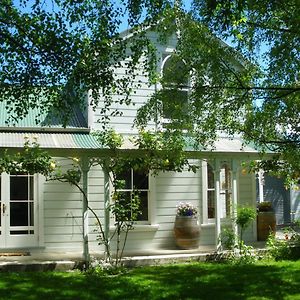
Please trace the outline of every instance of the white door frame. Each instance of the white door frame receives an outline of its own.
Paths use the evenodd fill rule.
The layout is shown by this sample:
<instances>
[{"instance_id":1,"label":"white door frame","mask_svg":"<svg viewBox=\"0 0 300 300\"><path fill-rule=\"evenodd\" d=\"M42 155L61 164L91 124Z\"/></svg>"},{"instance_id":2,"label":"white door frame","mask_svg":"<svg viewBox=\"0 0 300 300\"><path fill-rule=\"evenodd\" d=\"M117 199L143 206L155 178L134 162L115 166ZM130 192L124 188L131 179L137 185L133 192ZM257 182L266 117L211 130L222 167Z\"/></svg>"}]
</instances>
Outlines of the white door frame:
<instances>
[{"instance_id":1,"label":"white door frame","mask_svg":"<svg viewBox=\"0 0 300 300\"><path fill-rule=\"evenodd\" d=\"M10 207L11 203L10 194L10 175L6 173L1 173L1 207L0 211L1 215L1 220L0 249L18 249L25 248L34 247L38 246L38 238L39 234L38 230L39 226L39 207L38 203L39 195L38 175L33 175L33 226L28 226L28 228L25 226L14 226L14 228L10 226ZM13 228L15 231L28 230L29 234L11 234Z\"/></svg>"}]
</instances>

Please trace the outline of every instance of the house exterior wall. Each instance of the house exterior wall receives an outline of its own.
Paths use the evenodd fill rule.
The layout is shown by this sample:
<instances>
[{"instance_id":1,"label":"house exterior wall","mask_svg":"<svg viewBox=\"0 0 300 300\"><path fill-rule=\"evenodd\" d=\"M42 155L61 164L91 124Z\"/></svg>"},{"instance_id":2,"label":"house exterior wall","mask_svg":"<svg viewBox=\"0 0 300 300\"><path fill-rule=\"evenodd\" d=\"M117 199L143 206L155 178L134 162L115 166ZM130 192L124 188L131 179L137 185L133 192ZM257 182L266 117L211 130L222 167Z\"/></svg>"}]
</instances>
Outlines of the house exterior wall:
<instances>
[{"instance_id":1,"label":"house exterior wall","mask_svg":"<svg viewBox=\"0 0 300 300\"><path fill-rule=\"evenodd\" d=\"M238 204L242 206L251 206L256 209L256 189L255 174L244 174L240 173L239 176L239 192L238 196L239 200ZM244 237L245 241L256 241L257 239L257 226L256 222L252 222L250 226L245 230Z\"/></svg>"},{"instance_id":2,"label":"house exterior wall","mask_svg":"<svg viewBox=\"0 0 300 300\"><path fill-rule=\"evenodd\" d=\"M290 192L291 202L291 220L292 222L296 221L300 221L300 182L298 182L298 184L293 187Z\"/></svg>"},{"instance_id":3,"label":"house exterior wall","mask_svg":"<svg viewBox=\"0 0 300 300\"><path fill-rule=\"evenodd\" d=\"M201 223L200 246L215 244L215 223L213 219L208 222L202 218L203 192L204 187L203 180L203 173L201 167L196 173L185 171L180 173L170 172L160 173L150 179L149 224L135 224L134 230L130 231L126 248L126 252L134 252L164 249L176 249L173 233L173 229L176 212L176 205L180 202L190 202L199 208L199 225ZM82 217L82 196L77 188L66 183L50 182L45 182L43 189L43 207L44 223L42 244L47 250L55 249L63 251L75 249L79 251L83 248L82 239L83 226ZM119 104L120 95L112 95L113 103L111 109L118 109L122 114L110 118L110 126L123 135L134 135L138 131L132 127L138 108L142 106L160 86L156 85L149 85L147 75L143 72L141 59L140 66L136 71L136 78L132 85L133 91L131 98L131 105ZM89 206L93 209L104 223L104 175L99 167L93 167L88 174L88 184ZM255 205L255 182L254 175L246 175L238 174L238 204ZM173 52L176 44L176 39L173 35L164 46L158 43L156 33L147 32L157 49L159 59L156 71L161 72L161 65L165 57ZM93 215L89 212L89 247L92 252L100 252L104 250L104 246L98 246L96 221ZM89 110L89 127L93 130L100 130L103 126L97 121L101 119L101 110L104 105L101 101L95 111ZM254 223L247 231L245 235L246 240L256 240L256 227ZM117 68L117 77L123 77L126 71L125 61L122 67ZM220 222L222 227L231 226L231 221L227 219ZM67 166L71 164L71 160L62 160L62 165ZM110 229L113 230L113 217L110 221ZM155 123L150 123L148 128L155 128ZM201 160L196 161L201 166Z\"/></svg>"},{"instance_id":4,"label":"house exterior wall","mask_svg":"<svg viewBox=\"0 0 300 300\"><path fill-rule=\"evenodd\" d=\"M137 134L137 129L133 127L135 117L138 109L147 102L147 100L161 87L157 84L149 84L149 79L143 68L143 62L148 58L144 56L140 58L139 63L135 71L136 76L134 80L131 84L132 92L130 97L131 101L131 104L127 105L125 103L121 104L119 102L123 97L117 94L112 95L113 104L112 102L110 113L111 112L116 109L121 113L116 116L109 116L109 126L115 129L115 131L121 134L128 135ZM158 44L158 37L156 33L150 31L147 34L152 43L156 47L158 60L157 70L160 74L164 56L170 54L174 51L176 44L176 39L174 35L169 38L166 45ZM96 122L102 118L101 110L104 106L104 98L100 102L93 115L90 119L93 122L88 125L94 130L102 130L102 123ZM121 63L122 66L116 68L116 77L120 78L124 77L126 70L126 63L131 59L129 58ZM150 122L147 127L152 130L156 126L154 122Z\"/></svg>"},{"instance_id":5,"label":"house exterior wall","mask_svg":"<svg viewBox=\"0 0 300 300\"><path fill-rule=\"evenodd\" d=\"M48 249L56 249L63 248L72 250L78 248L78 245L82 243L82 205L80 200L81 196L74 186L73 187L66 183L50 182L52 183L46 183L44 187L44 246Z\"/></svg>"},{"instance_id":6,"label":"house exterior wall","mask_svg":"<svg viewBox=\"0 0 300 300\"><path fill-rule=\"evenodd\" d=\"M71 186L70 183L54 181L45 181L42 188L43 190L43 197L44 233L42 238L43 242L42 246L48 250L57 249L70 249L68 250L78 249L82 243L82 197L79 191L75 186ZM64 158L58 158L57 160L63 168L71 167L72 161Z\"/></svg>"},{"instance_id":7,"label":"house exterior wall","mask_svg":"<svg viewBox=\"0 0 300 300\"><path fill-rule=\"evenodd\" d=\"M78 188L65 182L51 181L43 183L42 190L43 204L43 227L40 246L45 248L47 252L53 250L58 251L81 251L83 246L83 221L82 217L83 197ZM103 222L104 218L104 176L102 170L98 167L94 167L89 171L88 178L88 197L89 205ZM96 220L91 212L89 212L89 244L92 249L99 250L97 238L98 233L96 224ZM57 160L67 168L72 166L72 161L61 158Z\"/></svg>"},{"instance_id":8,"label":"house exterior wall","mask_svg":"<svg viewBox=\"0 0 300 300\"><path fill-rule=\"evenodd\" d=\"M288 225L291 221L291 212L293 211L292 206L290 190L286 189L284 185L284 180L281 178L279 178L265 174L264 177L263 195L264 201L269 201L272 203L272 207L275 212L276 218L276 225Z\"/></svg>"},{"instance_id":9,"label":"house exterior wall","mask_svg":"<svg viewBox=\"0 0 300 300\"><path fill-rule=\"evenodd\" d=\"M210 220L210 223L203 223L201 210L202 204L202 172L200 168L196 173L185 171L180 173L170 172L161 173L151 178L150 191L150 209L149 224L141 224L137 223L129 234L125 250L126 253L136 253L154 250L172 250L176 249L175 241L173 235L173 229L176 212L176 205L183 201L190 202L199 208L199 225L201 223L200 246L215 245L215 227L214 220ZM43 242L41 246L45 247L45 251L81 251L83 246L82 241L82 196L77 188L65 183L51 181L44 183L43 192L43 204L44 226ZM93 208L103 223L104 221L104 175L99 167L93 167L89 173L89 184L88 188L89 198L89 206ZM239 174L239 204L255 205L255 177L250 174L245 175ZM92 253L103 253L104 247L98 245L96 220L93 215L89 212L89 247ZM252 242L256 239L256 226L254 222L246 232L245 239ZM221 221L222 228L231 226L230 219L225 219ZM111 232L113 228L113 219L111 219Z\"/></svg>"}]
</instances>

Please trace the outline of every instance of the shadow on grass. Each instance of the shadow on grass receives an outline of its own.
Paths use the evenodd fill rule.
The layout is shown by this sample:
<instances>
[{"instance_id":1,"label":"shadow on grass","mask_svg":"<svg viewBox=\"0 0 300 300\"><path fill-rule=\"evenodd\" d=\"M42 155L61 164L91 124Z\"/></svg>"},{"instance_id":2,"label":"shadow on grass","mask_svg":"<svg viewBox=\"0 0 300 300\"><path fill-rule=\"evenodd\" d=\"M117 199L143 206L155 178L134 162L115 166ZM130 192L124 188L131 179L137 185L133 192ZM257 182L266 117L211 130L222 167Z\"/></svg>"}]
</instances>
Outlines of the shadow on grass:
<instances>
[{"instance_id":1,"label":"shadow on grass","mask_svg":"<svg viewBox=\"0 0 300 300\"><path fill-rule=\"evenodd\" d=\"M296 262L290 262L234 266L234 265L200 263L131 269L127 274L115 276L101 276L78 273L57 273L53 272L19 273L0 273L0 299L22 300L33 299L45 300L68 299L88 299L92 300L107 299L195 299L281 299L300 299L300 261Z\"/></svg>"}]
</instances>

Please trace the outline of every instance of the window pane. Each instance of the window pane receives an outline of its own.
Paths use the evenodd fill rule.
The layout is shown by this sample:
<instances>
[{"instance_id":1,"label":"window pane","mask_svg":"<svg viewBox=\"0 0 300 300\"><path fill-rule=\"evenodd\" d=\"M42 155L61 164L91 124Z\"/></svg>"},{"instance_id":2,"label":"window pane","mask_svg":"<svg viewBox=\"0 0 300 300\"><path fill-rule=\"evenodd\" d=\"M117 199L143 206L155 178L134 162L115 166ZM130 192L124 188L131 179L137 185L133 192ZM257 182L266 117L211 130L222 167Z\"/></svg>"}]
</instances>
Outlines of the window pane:
<instances>
[{"instance_id":1,"label":"window pane","mask_svg":"<svg viewBox=\"0 0 300 300\"><path fill-rule=\"evenodd\" d=\"M138 217L138 221L147 221L148 219L148 192L141 192L139 193L140 201L140 209L141 213Z\"/></svg>"},{"instance_id":2,"label":"window pane","mask_svg":"<svg viewBox=\"0 0 300 300\"><path fill-rule=\"evenodd\" d=\"M210 164L207 164L207 184L209 189L213 189L214 187L214 174L213 169Z\"/></svg>"},{"instance_id":3,"label":"window pane","mask_svg":"<svg viewBox=\"0 0 300 300\"><path fill-rule=\"evenodd\" d=\"M35 203L31 202L29 204L29 216L30 220L29 224L30 226L34 226L34 204Z\"/></svg>"},{"instance_id":4,"label":"window pane","mask_svg":"<svg viewBox=\"0 0 300 300\"><path fill-rule=\"evenodd\" d=\"M223 165L220 171L221 188L222 190L226 190L231 189L231 177L230 170L229 166L225 164L226 165Z\"/></svg>"},{"instance_id":5,"label":"window pane","mask_svg":"<svg viewBox=\"0 0 300 300\"><path fill-rule=\"evenodd\" d=\"M30 191L29 196L29 200L33 200L34 198L34 180L33 176L30 176L29 179L30 190L29 193Z\"/></svg>"},{"instance_id":6,"label":"window pane","mask_svg":"<svg viewBox=\"0 0 300 300\"><path fill-rule=\"evenodd\" d=\"M13 200L28 200L28 177L26 176L11 176L10 179L10 199Z\"/></svg>"},{"instance_id":7,"label":"window pane","mask_svg":"<svg viewBox=\"0 0 300 300\"><path fill-rule=\"evenodd\" d=\"M208 218L214 218L215 216L215 191L208 191L207 196L208 204L207 202L208 210Z\"/></svg>"},{"instance_id":8,"label":"window pane","mask_svg":"<svg viewBox=\"0 0 300 300\"><path fill-rule=\"evenodd\" d=\"M187 91L170 89L166 89L161 91L161 98L163 105L163 117L173 119L181 119L183 114L187 114L188 98L188 93Z\"/></svg>"},{"instance_id":9,"label":"window pane","mask_svg":"<svg viewBox=\"0 0 300 300\"><path fill-rule=\"evenodd\" d=\"M148 171L147 173L142 171L134 171L133 176L133 188L139 190L143 190L147 189L148 191Z\"/></svg>"},{"instance_id":10,"label":"window pane","mask_svg":"<svg viewBox=\"0 0 300 300\"><path fill-rule=\"evenodd\" d=\"M14 230L9 232L11 233L9 234L14 235L23 235L34 234L34 230Z\"/></svg>"},{"instance_id":11,"label":"window pane","mask_svg":"<svg viewBox=\"0 0 300 300\"><path fill-rule=\"evenodd\" d=\"M125 221L130 220L131 212L131 192L118 192L117 195L117 199L116 199L118 202L114 209L114 213L117 221Z\"/></svg>"},{"instance_id":12,"label":"window pane","mask_svg":"<svg viewBox=\"0 0 300 300\"><path fill-rule=\"evenodd\" d=\"M131 169L127 170L124 171L116 173L117 179L117 189L132 189L131 174Z\"/></svg>"},{"instance_id":13,"label":"window pane","mask_svg":"<svg viewBox=\"0 0 300 300\"><path fill-rule=\"evenodd\" d=\"M187 86L188 84L189 75L189 71L185 63L178 56L172 55L164 62L163 69L163 80L164 84L176 84L180 86Z\"/></svg>"},{"instance_id":14,"label":"window pane","mask_svg":"<svg viewBox=\"0 0 300 300\"><path fill-rule=\"evenodd\" d=\"M11 202L10 205L10 226L28 226L28 203L20 202L15 202L17 203Z\"/></svg>"},{"instance_id":15,"label":"window pane","mask_svg":"<svg viewBox=\"0 0 300 300\"><path fill-rule=\"evenodd\" d=\"M132 217L139 221L143 221L148 220L148 199L149 179L148 172L140 171L133 171L131 168L130 170L118 173L118 180L123 179L124 183L122 187L118 188L118 192L116 195L118 201L119 199L120 209L115 211L116 220L132 220ZM142 214L134 217L133 212L132 200L136 191L140 198L139 208ZM134 180L131 183L131 177ZM129 191L121 191L125 189Z\"/></svg>"}]
</instances>

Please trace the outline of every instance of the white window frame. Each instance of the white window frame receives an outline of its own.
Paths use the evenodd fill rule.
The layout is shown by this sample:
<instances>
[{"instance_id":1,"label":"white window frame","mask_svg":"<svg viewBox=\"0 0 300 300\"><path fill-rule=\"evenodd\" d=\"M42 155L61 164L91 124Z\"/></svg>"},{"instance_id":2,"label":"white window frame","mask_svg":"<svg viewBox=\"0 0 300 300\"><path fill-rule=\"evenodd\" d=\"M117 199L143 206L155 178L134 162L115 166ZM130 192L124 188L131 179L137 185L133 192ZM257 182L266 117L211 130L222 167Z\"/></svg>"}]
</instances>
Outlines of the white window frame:
<instances>
[{"instance_id":1,"label":"white window frame","mask_svg":"<svg viewBox=\"0 0 300 300\"><path fill-rule=\"evenodd\" d=\"M155 188L155 177L154 177L152 172L150 170L148 177L148 220L142 221L134 221L134 231L146 231L157 230L159 226L156 223L156 204L155 193L156 195ZM113 214L111 212L110 217L110 223L113 224L115 223L115 218ZM113 191L113 186L111 182L110 183L110 190ZM132 190L120 189L122 191L130 191ZM110 202L113 203L113 200L111 196ZM111 230L113 230L114 226L113 227L112 225ZM112 196L112 192L111 195Z\"/></svg>"},{"instance_id":2,"label":"white window frame","mask_svg":"<svg viewBox=\"0 0 300 300\"><path fill-rule=\"evenodd\" d=\"M170 52L163 52L161 56L161 60L160 73L161 77L163 77L163 73L165 64L174 54L174 51ZM187 95L189 95L190 90L191 76L188 80L187 86L185 87L180 88L179 91L183 91L187 92ZM163 116L163 113L160 118L161 118L161 122L162 126L163 126L170 123L170 119ZM159 89L162 90L163 88L161 84L160 83ZM164 89L168 89L168 86L167 88ZM171 90L171 85L170 88ZM188 101L188 99L186 100ZM190 102L186 102L188 103Z\"/></svg>"},{"instance_id":3,"label":"white window frame","mask_svg":"<svg viewBox=\"0 0 300 300\"><path fill-rule=\"evenodd\" d=\"M209 163L213 168L214 170L214 166L213 163L203 159L202 164L202 219L202 223L205 224L215 224L215 222L216 218L208 218L208 191L212 190L216 191L216 188L215 183L216 185L215 177L214 178L214 188L208 188L207 173L208 169L207 167ZM226 209L225 212L226 207L226 203L222 201L220 204L222 209L221 214L221 219L225 221L230 219L230 216L232 209L233 198L232 181L232 174L231 165L229 161L222 161L217 171L215 169L214 172L214 176L215 176L216 176L216 172L220 172L221 174L222 167L225 163L228 166L230 175L230 180L229 185L230 183L230 188L228 189L223 189L222 186L221 182L222 178L220 178L220 198L222 195L226 195L226 190L231 196L230 201L229 214L227 217L226 214Z\"/></svg>"},{"instance_id":4,"label":"white window frame","mask_svg":"<svg viewBox=\"0 0 300 300\"><path fill-rule=\"evenodd\" d=\"M232 201L233 203L232 196L233 198L232 191L232 170L231 165L228 161L224 161L221 163L220 170L220 199L222 199L222 196L225 197L224 201L221 201L221 218L224 219L229 219L231 214L232 209ZM223 178L226 181L226 177L227 176L229 176L228 183L229 186L227 186L226 185L224 189L222 185L222 180ZM226 198L228 194L229 196L229 203L228 212L227 209L227 200ZM226 169L224 168L225 164L227 166L228 170L227 175L226 173ZM222 177L222 170L225 170L225 174L224 175L222 179ZM227 183L225 181L225 186L226 184Z\"/></svg>"}]
</instances>

